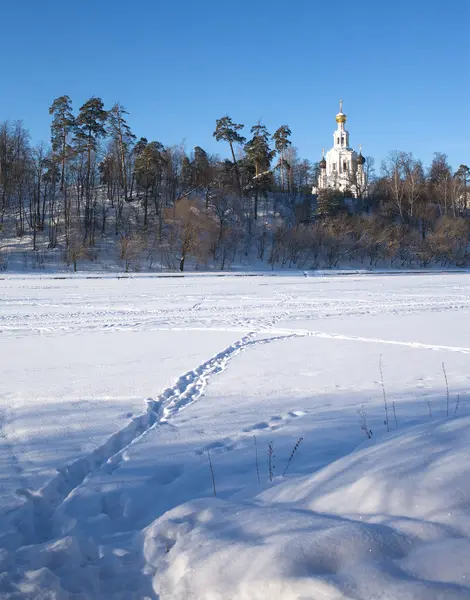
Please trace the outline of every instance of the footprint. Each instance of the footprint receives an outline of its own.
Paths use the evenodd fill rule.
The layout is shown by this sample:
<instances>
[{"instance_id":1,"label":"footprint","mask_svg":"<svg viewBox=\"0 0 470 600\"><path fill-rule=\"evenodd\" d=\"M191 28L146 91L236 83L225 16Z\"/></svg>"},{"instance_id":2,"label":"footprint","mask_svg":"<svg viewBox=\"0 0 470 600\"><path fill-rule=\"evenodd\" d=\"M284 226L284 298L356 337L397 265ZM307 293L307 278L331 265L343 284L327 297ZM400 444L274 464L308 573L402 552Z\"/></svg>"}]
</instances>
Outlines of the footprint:
<instances>
[{"instance_id":1,"label":"footprint","mask_svg":"<svg viewBox=\"0 0 470 600\"><path fill-rule=\"evenodd\" d=\"M121 499L121 492L117 491L118 492L112 492L102 497L102 503L101 512L106 515L112 520L120 519L123 515L123 511Z\"/></svg>"},{"instance_id":2,"label":"footprint","mask_svg":"<svg viewBox=\"0 0 470 600\"><path fill-rule=\"evenodd\" d=\"M268 421L262 421L255 424L251 426L243 428L242 431L244 433L251 433L267 431L268 430L273 432L278 430L283 426L283 422L287 421L291 418L296 418L304 416L307 414L305 411L299 410L292 410L285 414L281 415L275 415L270 417Z\"/></svg>"},{"instance_id":3,"label":"footprint","mask_svg":"<svg viewBox=\"0 0 470 600\"><path fill-rule=\"evenodd\" d=\"M270 426L268 422L259 422L252 426L244 428L242 432L250 432L260 430L268 429Z\"/></svg>"},{"instance_id":4,"label":"footprint","mask_svg":"<svg viewBox=\"0 0 470 600\"><path fill-rule=\"evenodd\" d=\"M230 439L225 439L227 440L213 442L207 445L202 448L195 451L196 454L200 456L208 452L208 451L213 452L230 451L234 449L235 445Z\"/></svg>"},{"instance_id":5,"label":"footprint","mask_svg":"<svg viewBox=\"0 0 470 600\"><path fill-rule=\"evenodd\" d=\"M305 416L306 414L306 412L300 410L296 410L294 411L290 411L288 414L287 412L288 416L293 417L298 417Z\"/></svg>"},{"instance_id":6,"label":"footprint","mask_svg":"<svg viewBox=\"0 0 470 600\"><path fill-rule=\"evenodd\" d=\"M171 484L181 476L183 472L183 468L178 465L171 465L169 466L159 466L155 469L154 467L155 474L152 476L151 481L163 486Z\"/></svg>"}]
</instances>

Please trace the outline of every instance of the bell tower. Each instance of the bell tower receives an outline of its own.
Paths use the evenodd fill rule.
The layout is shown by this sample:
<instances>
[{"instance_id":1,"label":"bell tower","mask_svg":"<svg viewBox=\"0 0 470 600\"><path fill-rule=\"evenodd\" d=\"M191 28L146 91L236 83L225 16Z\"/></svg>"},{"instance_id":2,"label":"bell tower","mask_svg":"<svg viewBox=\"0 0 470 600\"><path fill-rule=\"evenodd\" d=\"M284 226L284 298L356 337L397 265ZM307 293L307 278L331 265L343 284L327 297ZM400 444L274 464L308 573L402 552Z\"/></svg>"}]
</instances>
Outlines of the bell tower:
<instances>
[{"instance_id":1,"label":"bell tower","mask_svg":"<svg viewBox=\"0 0 470 600\"><path fill-rule=\"evenodd\" d=\"M346 115L343 112L343 102L344 101L340 100L340 109L339 113L335 117L337 124L337 128L333 135L334 137L334 142L333 147L340 149L349 149L349 132L345 128L345 123L347 119Z\"/></svg>"}]
</instances>

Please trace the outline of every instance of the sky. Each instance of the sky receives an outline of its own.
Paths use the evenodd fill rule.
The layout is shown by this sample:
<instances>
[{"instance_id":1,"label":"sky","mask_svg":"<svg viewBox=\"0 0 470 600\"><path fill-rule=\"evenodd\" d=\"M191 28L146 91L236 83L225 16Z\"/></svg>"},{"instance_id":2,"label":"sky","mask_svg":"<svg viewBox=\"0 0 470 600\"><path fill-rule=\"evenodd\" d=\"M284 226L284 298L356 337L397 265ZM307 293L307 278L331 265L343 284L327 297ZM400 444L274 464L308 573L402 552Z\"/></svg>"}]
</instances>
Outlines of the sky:
<instances>
[{"instance_id":1,"label":"sky","mask_svg":"<svg viewBox=\"0 0 470 600\"><path fill-rule=\"evenodd\" d=\"M261 119L271 132L284 123L292 129L292 142L302 157L314 161L321 159L321 148L331 148L339 99L343 99L351 145L376 159L376 171L390 150L406 150L429 164L435 151L447 153L450 165L470 164L470 0L246 0L176 0L1 0L1 50L0 121L22 119L34 142L49 139L50 117L47 110L56 96L68 94L76 111L91 95L101 97L107 107L118 101L129 111L128 121L135 134L170 145L183 143L189 152L197 144L212 153L229 156L226 146L212 137L216 119L226 114L245 126L246 137L251 126Z\"/></svg>"}]
</instances>

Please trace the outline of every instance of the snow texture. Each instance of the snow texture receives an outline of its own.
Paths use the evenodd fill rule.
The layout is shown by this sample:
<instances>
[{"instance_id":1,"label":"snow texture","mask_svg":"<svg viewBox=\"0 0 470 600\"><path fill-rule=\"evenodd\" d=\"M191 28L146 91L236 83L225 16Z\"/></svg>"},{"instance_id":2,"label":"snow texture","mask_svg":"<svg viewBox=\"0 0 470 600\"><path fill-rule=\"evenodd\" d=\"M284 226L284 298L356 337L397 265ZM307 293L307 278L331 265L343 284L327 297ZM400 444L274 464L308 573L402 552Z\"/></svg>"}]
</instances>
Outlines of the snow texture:
<instances>
[{"instance_id":1,"label":"snow texture","mask_svg":"<svg viewBox=\"0 0 470 600\"><path fill-rule=\"evenodd\" d=\"M470 598L470 414L468 409L470 276L465 274L354 275L343 276L223 277L210 276L113 278L6 276L0 283L0 599L170 599L174 600L439 599ZM268 443L273 447L271 483L268 470ZM361 412L371 437L364 434Z\"/></svg>"}]
</instances>

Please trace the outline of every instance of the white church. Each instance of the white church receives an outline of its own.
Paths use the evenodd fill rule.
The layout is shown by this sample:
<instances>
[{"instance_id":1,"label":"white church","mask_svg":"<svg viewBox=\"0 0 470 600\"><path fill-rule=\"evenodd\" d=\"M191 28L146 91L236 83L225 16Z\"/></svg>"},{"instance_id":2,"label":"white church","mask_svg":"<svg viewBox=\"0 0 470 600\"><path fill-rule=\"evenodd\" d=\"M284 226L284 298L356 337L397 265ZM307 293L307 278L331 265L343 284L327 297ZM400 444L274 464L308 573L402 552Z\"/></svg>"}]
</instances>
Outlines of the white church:
<instances>
[{"instance_id":1,"label":"white church","mask_svg":"<svg viewBox=\"0 0 470 600\"><path fill-rule=\"evenodd\" d=\"M367 196L367 182L364 167L365 159L362 154L361 149L358 154L349 146L349 133L345 128L345 123L347 118L342 109L342 100L340 100L340 110L336 117L337 128L333 135L333 146L325 155L323 149L322 158L319 164L320 172L317 183L312 190L312 194L318 194L322 190L328 188L336 189L341 192L350 192L351 196L356 197Z\"/></svg>"}]
</instances>

